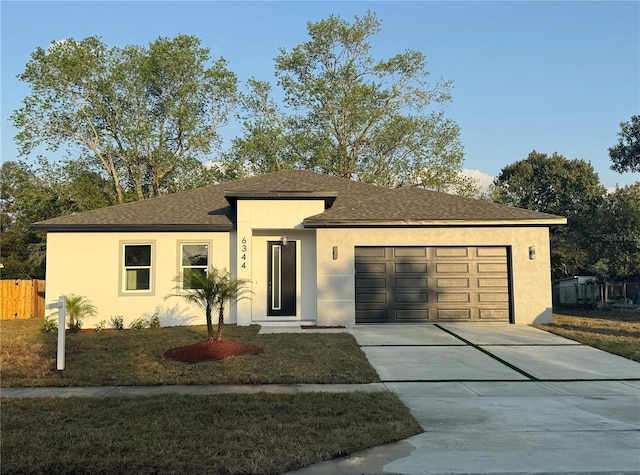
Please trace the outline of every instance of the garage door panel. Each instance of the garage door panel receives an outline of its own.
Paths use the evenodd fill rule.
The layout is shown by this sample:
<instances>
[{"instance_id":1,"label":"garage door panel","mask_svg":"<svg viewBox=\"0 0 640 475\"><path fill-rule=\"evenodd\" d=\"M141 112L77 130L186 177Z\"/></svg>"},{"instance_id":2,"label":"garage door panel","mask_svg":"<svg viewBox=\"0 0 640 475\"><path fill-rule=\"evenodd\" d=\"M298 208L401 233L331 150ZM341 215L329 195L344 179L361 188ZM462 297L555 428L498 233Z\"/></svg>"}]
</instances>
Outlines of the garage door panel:
<instances>
[{"instance_id":1,"label":"garage door panel","mask_svg":"<svg viewBox=\"0 0 640 475\"><path fill-rule=\"evenodd\" d=\"M457 309L437 309L437 319L443 321L466 320L471 320L471 310L468 308L459 308Z\"/></svg>"},{"instance_id":2,"label":"garage door panel","mask_svg":"<svg viewBox=\"0 0 640 475\"><path fill-rule=\"evenodd\" d=\"M470 282L468 278L436 278L436 286L439 288L469 288Z\"/></svg>"},{"instance_id":3,"label":"garage door panel","mask_svg":"<svg viewBox=\"0 0 640 475\"><path fill-rule=\"evenodd\" d=\"M508 308L504 309L491 309L479 308L479 316L480 320L503 321L509 318L509 312Z\"/></svg>"},{"instance_id":4,"label":"garage door panel","mask_svg":"<svg viewBox=\"0 0 640 475\"><path fill-rule=\"evenodd\" d=\"M416 278L396 277L394 280L396 290L397 289L410 288L412 289L417 288L417 289L422 288L427 288L427 280L426 276L421 278Z\"/></svg>"},{"instance_id":5,"label":"garage door panel","mask_svg":"<svg viewBox=\"0 0 640 475\"><path fill-rule=\"evenodd\" d=\"M505 292L493 292L489 293L485 292L479 292L478 295L478 299L480 303L489 302L508 302L508 294Z\"/></svg>"},{"instance_id":6,"label":"garage door panel","mask_svg":"<svg viewBox=\"0 0 640 475\"><path fill-rule=\"evenodd\" d=\"M386 263L382 262L383 263L370 263L361 262L355 264L356 274L377 274L386 275Z\"/></svg>"},{"instance_id":7,"label":"garage door panel","mask_svg":"<svg viewBox=\"0 0 640 475\"><path fill-rule=\"evenodd\" d=\"M355 250L355 258L362 257L378 257L385 258L385 252L386 248L382 247L357 247Z\"/></svg>"},{"instance_id":8,"label":"garage door panel","mask_svg":"<svg viewBox=\"0 0 640 475\"><path fill-rule=\"evenodd\" d=\"M503 273L503 274L507 272L507 263L506 262L502 263L477 263L477 271L479 274L486 273Z\"/></svg>"},{"instance_id":9,"label":"garage door panel","mask_svg":"<svg viewBox=\"0 0 640 475\"><path fill-rule=\"evenodd\" d=\"M428 321L509 321L510 313L508 262L508 249L504 247L411 247L384 247L372 248L356 247L356 323L378 322L382 323Z\"/></svg>"},{"instance_id":10,"label":"garage door panel","mask_svg":"<svg viewBox=\"0 0 640 475\"><path fill-rule=\"evenodd\" d=\"M360 278L356 280L356 289L362 288L366 289L367 288L386 288L387 284L387 279L383 277L384 278Z\"/></svg>"},{"instance_id":11,"label":"garage door panel","mask_svg":"<svg viewBox=\"0 0 640 475\"><path fill-rule=\"evenodd\" d=\"M429 309L423 309L421 310L396 310L396 322L403 323L414 322L429 321Z\"/></svg>"},{"instance_id":12,"label":"garage door panel","mask_svg":"<svg viewBox=\"0 0 640 475\"><path fill-rule=\"evenodd\" d=\"M436 263L435 270L437 274L449 273L462 274L469 274L469 263Z\"/></svg>"},{"instance_id":13,"label":"garage door panel","mask_svg":"<svg viewBox=\"0 0 640 475\"><path fill-rule=\"evenodd\" d=\"M358 299L361 304L387 304L387 292L381 293L362 293L358 293Z\"/></svg>"},{"instance_id":14,"label":"garage door panel","mask_svg":"<svg viewBox=\"0 0 640 475\"><path fill-rule=\"evenodd\" d=\"M437 302L444 303L457 302L461 302L468 303L472 300L469 293L445 293L437 292Z\"/></svg>"},{"instance_id":15,"label":"garage door panel","mask_svg":"<svg viewBox=\"0 0 640 475\"><path fill-rule=\"evenodd\" d=\"M406 262L404 263L395 263L394 266L396 274L427 274L427 263L425 262L419 263L421 262Z\"/></svg>"},{"instance_id":16,"label":"garage door panel","mask_svg":"<svg viewBox=\"0 0 640 475\"><path fill-rule=\"evenodd\" d=\"M377 309L375 310L356 310L356 321L359 323L389 323L389 316L386 310Z\"/></svg>"},{"instance_id":17,"label":"garage door panel","mask_svg":"<svg viewBox=\"0 0 640 475\"><path fill-rule=\"evenodd\" d=\"M397 247L393 249L393 255L396 257L426 257L426 253L427 251L425 247Z\"/></svg>"},{"instance_id":18,"label":"garage door panel","mask_svg":"<svg viewBox=\"0 0 640 475\"><path fill-rule=\"evenodd\" d=\"M508 287L508 280L505 278L483 278L477 278L478 287L495 287L507 289Z\"/></svg>"},{"instance_id":19,"label":"garage door panel","mask_svg":"<svg viewBox=\"0 0 640 475\"><path fill-rule=\"evenodd\" d=\"M477 257L503 257L506 259L507 255L507 251L505 247L491 247L487 248L479 247L477 250Z\"/></svg>"},{"instance_id":20,"label":"garage door panel","mask_svg":"<svg viewBox=\"0 0 640 475\"><path fill-rule=\"evenodd\" d=\"M438 258L446 257L447 258L469 258L469 248L445 247L447 248L435 248L435 257Z\"/></svg>"}]
</instances>

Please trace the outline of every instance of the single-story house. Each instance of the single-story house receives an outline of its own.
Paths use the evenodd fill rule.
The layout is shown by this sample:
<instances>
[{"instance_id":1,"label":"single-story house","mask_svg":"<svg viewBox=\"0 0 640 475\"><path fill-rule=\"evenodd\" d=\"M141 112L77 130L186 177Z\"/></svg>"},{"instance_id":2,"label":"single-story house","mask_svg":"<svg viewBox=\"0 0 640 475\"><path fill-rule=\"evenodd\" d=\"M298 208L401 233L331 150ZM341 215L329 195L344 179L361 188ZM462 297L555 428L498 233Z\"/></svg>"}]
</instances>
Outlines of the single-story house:
<instances>
[{"instance_id":1,"label":"single-story house","mask_svg":"<svg viewBox=\"0 0 640 475\"><path fill-rule=\"evenodd\" d=\"M229 309L227 322L236 324L345 326L370 323L503 322L522 324L550 322L552 304L548 226L566 224L565 218L412 187L389 189L301 170L288 170L195 189L144 201L132 202L34 223L32 229L47 232L47 302L69 293L88 297L97 308L100 315L84 323L85 329L118 314L128 321L158 313L163 325L204 324L203 312L178 298L164 299L175 290L175 277L186 272L202 272L210 266L229 269L234 277L251 280L252 296Z\"/></svg>"}]
</instances>

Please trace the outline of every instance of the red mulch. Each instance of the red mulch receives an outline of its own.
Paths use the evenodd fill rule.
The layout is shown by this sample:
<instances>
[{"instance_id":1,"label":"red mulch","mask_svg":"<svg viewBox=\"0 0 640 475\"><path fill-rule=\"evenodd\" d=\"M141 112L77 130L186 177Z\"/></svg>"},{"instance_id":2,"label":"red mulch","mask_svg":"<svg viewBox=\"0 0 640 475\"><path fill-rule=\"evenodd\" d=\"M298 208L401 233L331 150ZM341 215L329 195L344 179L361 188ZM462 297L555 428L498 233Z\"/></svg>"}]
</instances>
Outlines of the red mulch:
<instances>
[{"instance_id":1,"label":"red mulch","mask_svg":"<svg viewBox=\"0 0 640 475\"><path fill-rule=\"evenodd\" d=\"M261 348L245 344L231 340L213 341L208 340L194 344L170 349L163 354L163 358L173 360L185 362L199 362L204 361L219 360L227 357L258 354L264 352Z\"/></svg>"}]
</instances>

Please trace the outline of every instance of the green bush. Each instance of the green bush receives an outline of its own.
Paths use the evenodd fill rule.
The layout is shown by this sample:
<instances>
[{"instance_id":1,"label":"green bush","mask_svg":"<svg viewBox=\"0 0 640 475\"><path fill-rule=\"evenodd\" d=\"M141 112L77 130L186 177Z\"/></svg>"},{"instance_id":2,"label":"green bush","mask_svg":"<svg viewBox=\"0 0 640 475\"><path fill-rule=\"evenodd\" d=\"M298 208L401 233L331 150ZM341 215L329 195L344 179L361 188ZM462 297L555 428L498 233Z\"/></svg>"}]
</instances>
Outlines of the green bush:
<instances>
[{"instance_id":1,"label":"green bush","mask_svg":"<svg viewBox=\"0 0 640 475\"><path fill-rule=\"evenodd\" d=\"M103 332L107 325L107 321L103 319L104 320L102 320L96 324L95 329L96 332Z\"/></svg>"},{"instance_id":2,"label":"green bush","mask_svg":"<svg viewBox=\"0 0 640 475\"><path fill-rule=\"evenodd\" d=\"M56 320L57 316L55 315L49 315L44 317L44 321L41 327L40 326L40 331L43 333L52 333L56 332L58 328L58 324Z\"/></svg>"},{"instance_id":3,"label":"green bush","mask_svg":"<svg viewBox=\"0 0 640 475\"><path fill-rule=\"evenodd\" d=\"M71 322L68 323L69 329L72 333L77 333L81 330L82 326L82 321L78 319L77 319L73 322L69 321Z\"/></svg>"},{"instance_id":4,"label":"green bush","mask_svg":"<svg viewBox=\"0 0 640 475\"><path fill-rule=\"evenodd\" d=\"M148 322L149 329L150 328L160 328L161 324L158 311L157 313L156 311L150 318Z\"/></svg>"},{"instance_id":5,"label":"green bush","mask_svg":"<svg viewBox=\"0 0 640 475\"><path fill-rule=\"evenodd\" d=\"M110 318L110 322L111 328L118 331L122 331L124 328L124 321L123 316L119 315L117 316L113 316Z\"/></svg>"},{"instance_id":6,"label":"green bush","mask_svg":"<svg viewBox=\"0 0 640 475\"><path fill-rule=\"evenodd\" d=\"M147 321L144 318L140 317L131 322L129 326L130 329L137 329L135 330L143 329L147 325Z\"/></svg>"}]
</instances>

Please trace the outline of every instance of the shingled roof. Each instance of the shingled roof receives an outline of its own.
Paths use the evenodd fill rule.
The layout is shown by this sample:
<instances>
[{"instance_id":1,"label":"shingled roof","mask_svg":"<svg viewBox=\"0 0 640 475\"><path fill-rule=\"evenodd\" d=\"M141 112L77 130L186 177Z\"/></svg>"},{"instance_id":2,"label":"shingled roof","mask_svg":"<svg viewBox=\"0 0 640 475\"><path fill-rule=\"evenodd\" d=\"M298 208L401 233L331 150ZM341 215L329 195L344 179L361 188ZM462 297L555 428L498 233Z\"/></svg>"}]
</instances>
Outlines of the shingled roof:
<instances>
[{"instance_id":1,"label":"shingled roof","mask_svg":"<svg viewBox=\"0 0 640 475\"><path fill-rule=\"evenodd\" d=\"M31 224L33 230L57 232L86 231L227 231L235 228L235 204L238 199L325 199L326 212L305 218L304 227L401 226L438 226L537 225L566 224L566 219L561 217L412 187L395 189L389 189L301 170L287 170L186 191L143 201L138 201L55 218Z\"/></svg>"}]
</instances>

